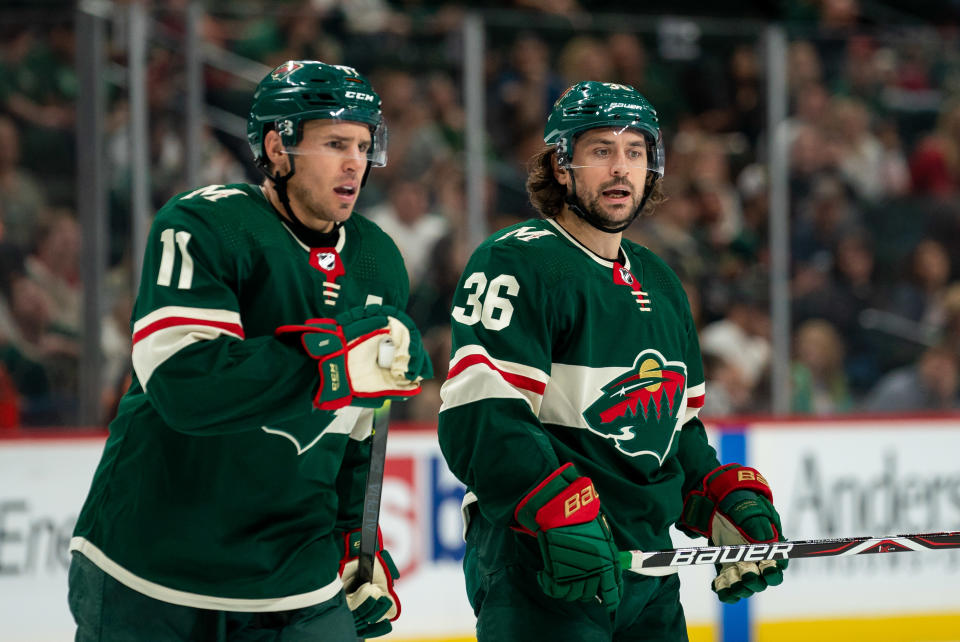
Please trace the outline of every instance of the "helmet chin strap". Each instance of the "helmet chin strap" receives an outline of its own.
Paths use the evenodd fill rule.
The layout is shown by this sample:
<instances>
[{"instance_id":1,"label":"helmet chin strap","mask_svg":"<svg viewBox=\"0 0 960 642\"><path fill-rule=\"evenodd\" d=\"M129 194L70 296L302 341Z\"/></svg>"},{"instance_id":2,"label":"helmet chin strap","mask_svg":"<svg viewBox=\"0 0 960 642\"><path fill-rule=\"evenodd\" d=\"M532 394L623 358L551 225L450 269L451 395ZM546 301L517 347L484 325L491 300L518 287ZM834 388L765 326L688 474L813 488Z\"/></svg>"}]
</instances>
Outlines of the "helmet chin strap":
<instances>
[{"instance_id":1,"label":"helmet chin strap","mask_svg":"<svg viewBox=\"0 0 960 642\"><path fill-rule=\"evenodd\" d=\"M571 211L594 228L606 233L619 233L627 229L640 214L649 195L652 183L648 175L643 197L639 205L628 220L617 226L608 226L601 218L584 206L576 194L575 176L572 168L568 168L571 181L570 187L566 192L565 202Z\"/></svg>"},{"instance_id":2,"label":"helmet chin strap","mask_svg":"<svg viewBox=\"0 0 960 642\"><path fill-rule=\"evenodd\" d=\"M283 221L288 224L296 237L311 247L323 247L330 244L330 235L336 233L342 222L334 222L334 227L328 232L320 232L305 225L294 213L290 204L287 188L288 181L295 174L295 161L293 155L288 155L291 170L283 176L279 171L271 175L265 165L258 165L265 176L273 182L279 200L289 218Z\"/></svg>"}]
</instances>

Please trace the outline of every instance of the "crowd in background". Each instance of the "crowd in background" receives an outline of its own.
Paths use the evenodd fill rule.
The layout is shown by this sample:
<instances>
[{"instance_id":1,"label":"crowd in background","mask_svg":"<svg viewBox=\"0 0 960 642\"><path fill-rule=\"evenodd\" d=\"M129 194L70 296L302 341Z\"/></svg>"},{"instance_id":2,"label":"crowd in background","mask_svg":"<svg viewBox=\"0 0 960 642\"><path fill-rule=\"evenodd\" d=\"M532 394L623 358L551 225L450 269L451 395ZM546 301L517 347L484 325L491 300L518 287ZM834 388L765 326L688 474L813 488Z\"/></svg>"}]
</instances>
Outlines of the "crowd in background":
<instances>
[{"instance_id":1,"label":"crowd in background","mask_svg":"<svg viewBox=\"0 0 960 642\"><path fill-rule=\"evenodd\" d=\"M795 0L783 3L789 38L789 120L774 138L789 149L790 287L792 325L791 410L799 414L939 411L960 408L960 229L960 28L953 26L876 26L858 0ZM526 162L541 146L545 115L567 85L587 79L633 84L659 111L666 146L665 203L624 233L662 256L678 273L687 291L700 332L708 388L705 417L770 413L771 353L769 281L766 90L761 39L715 30L691 38L690 21L616 32L577 25L577 1L517 0L502 7L521 11L510 28L499 22L486 30L486 199L488 232L536 215L525 194ZM110 170L110 267L106 307L100 328L82 328L81 230L76 217L76 47L72 13L60 19L0 21L0 426L76 424L81 333L99 332L104 352L103 401L105 421L129 379L131 290L129 112L124 88L122 21L111 26L106 154ZM464 158L466 127L461 74L461 9L456 3L277 1L267 13L209 8L201 28L206 42L266 66L304 57L355 66L369 76L382 98L390 136L387 167L373 170L357 209L391 234L404 256L411 282L410 313L422 329L438 376L417 400L397 410L410 419L434 422L450 350L448 309L470 247L467 239ZM207 125L199 141L184 140L183 1L154 10L148 62L152 209L189 187L262 179L252 166L243 133ZM210 64L204 71L207 105L244 118L253 90L251 83ZM186 147L201 149L200 176L185 176ZM558 21L554 28L533 30L530 13Z\"/></svg>"}]
</instances>

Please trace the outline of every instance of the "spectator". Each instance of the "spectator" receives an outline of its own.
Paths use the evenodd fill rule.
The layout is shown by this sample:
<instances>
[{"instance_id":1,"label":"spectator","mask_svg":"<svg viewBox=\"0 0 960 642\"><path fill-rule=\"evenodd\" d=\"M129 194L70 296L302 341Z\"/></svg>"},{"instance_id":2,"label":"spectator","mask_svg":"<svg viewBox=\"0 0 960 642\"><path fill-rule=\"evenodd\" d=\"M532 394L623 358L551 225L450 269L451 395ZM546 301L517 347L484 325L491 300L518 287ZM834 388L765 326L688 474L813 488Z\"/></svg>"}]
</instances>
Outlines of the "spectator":
<instances>
[{"instance_id":1,"label":"spectator","mask_svg":"<svg viewBox=\"0 0 960 642\"><path fill-rule=\"evenodd\" d=\"M828 141L820 124L799 124L791 130L790 153L790 192L791 210L795 210L809 197L818 178L823 174L829 174L835 170L835 144Z\"/></svg>"},{"instance_id":2,"label":"spectator","mask_svg":"<svg viewBox=\"0 0 960 642\"><path fill-rule=\"evenodd\" d=\"M802 91L811 85L819 85L823 79L822 65L817 50L809 40L793 40L789 46L788 51L788 65L789 73L788 84L791 97L796 100L802 95Z\"/></svg>"},{"instance_id":3,"label":"spectator","mask_svg":"<svg viewBox=\"0 0 960 642\"><path fill-rule=\"evenodd\" d=\"M883 377L871 391L863 405L863 410L873 412L906 411L944 411L960 409L960 366L956 352L946 346L938 346L927 349L916 363L894 370Z\"/></svg>"},{"instance_id":4,"label":"spectator","mask_svg":"<svg viewBox=\"0 0 960 642\"><path fill-rule=\"evenodd\" d=\"M448 74L440 72L435 72L430 74L426 80L426 92L431 117L435 122L447 146L460 158L465 148L465 135L466 115L460 100L460 91Z\"/></svg>"},{"instance_id":5,"label":"spectator","mask_svg":"<svg viewBox=\"0 0 960 642\"><path fill-rule=\"evenodd\" d=\"M703 354L704 369L706 384L710 391L709 395L702 410L703 415L709 417L721 417L752 412L753 408L753 387L745 380L742 370L736 362L732 362L723 356L706 351Z\"/></svg>"},{"instance_id":6,"label":"spectator","mask_svg":"<svg viewBox=\"0 0 960 642\"><path fill-rule=\"evenodd\" d=\"M889 300L889 311L925 326L941 327L945 319L943 300L951 273L951 262L949 254L939 240L929 238L923 240L914 247L909 257L909 270L905 279L894 288Z\"/></svg>"},{"instance_id":7,"label":"spectator","mask_svg":"<svg viewBox=\"0 0 960 642\"><path fill-rule=\"evenodd\" d=\"M792 257L798 272L794 285L796 295L804 295L812 288L801 281L806 277L804 271L810 269L817 271L819 277L816 287L820 286L833 261L833 249L841 238L859 225L860 215L842 179L836 174L822 174L815 179L810 197L802 204L792 225L791 246Z\"/></svg>"},{"instance_id":8,"label":"spectator","mask_svg":"<svg viewBox=\"0 0 960 642\"><path fill-rule=\"evenodd\" d=\"M883 182L883 165L885 158L885 151L883 146L870 130L870 116L864 104L854 99L836 98L831 105L831 137L838 143L839 163L839 170L859 198L868 201L875 201L885 194L887 185Z\"/></svg>"},{"instance_id":9,"label":"spectator","mask_svg":"<svg viewBox=\"0 0 960 642\"><path fill-rule=\"evenodd\" d=\"M883 55L878 56L873 38L868 36L851 33L843 42L844 51L842 63L844 72L837 76L834 88L835 95L857 99L876 112L880 112L885 106L883 98L883 83L885 79L883 68ZM838 0L843 2L848 0Z\"/></svg>"},{"instance_id":10,"label":"spectator","mask_svg":"<svg viewBox=\"0 0 960 642\"><path fill-rule=\"evenodd\" d=\"M792 140L798 127L805 125L817 127L827 120L830 104L830 95L826 89L821 83L812 81L801 87L792 95L793 105L793 112L788 121Z\"/></svg>"},{"instance_id":11,"label":"spectator","mask_svg":"<svg viewBox=\"0 0 960 642\"><path fill-rule=\"evenodd\" d=\"M903 150L903 144L895 124L892 120L884 119L877 125L877 137L883 149L881 164L879 169L880 181L884 187L883 192L886 197L901 197L909 193L911 186L911 180L909 166Z\"/></svg>"},{"instance_id":12,"label":"spectator","mask_svg":"<svg viewBox=\"0 0 960 642\"><path fill-rule=\"evenodd\" d=\"M742 227L742 211L739 196L731 181L728 156L720 138L715 136L707 136L699 139L690 159L689 175L693 184L693 191L699 207L699 217L698 226L706 244L719 249L727 245L740 234Z\"/></svg>"},{"instance_id":13,"label":"spectator","mask_svg":"<svg viewBox=\"0 0 960 642\"><path fill-rule=\"evenodd\" d=\"M47 201L38 182L33 175L19 165L20 157L19 135L14 121L6 116L0 115L0 205L3 239L15 244L24 250L29 249L38 227L43 221Z\"/></svg>"},{"instance_id":14,"label":"spectator","mask_svg":"<svg viewBox=\"0 0 960 642\"><path fill-rule=\"evenodd\" d=\"M864 230L851 230L840 238L834 249L832 267L823 285L795 299L793 312L796 323L801 323L809 319L820 318L830 322L845 340L847 356L845 366L852 392L863 393L875 382L880 373L881 365L878 359L878 353L882 348L875 334L864 331L860 323L862 312L881 306L884 292L874 280L875 257L872 241Z\"/></svg>"},{"instance_id":15,"label":"spectator","mask_svg":"<svg viewBox=\"0 0 960 642\"><path fill-rule=\"evenodd\" d=\"M51 425L68 421L73 417L68 411L75 405L76 389L65 391L59 383L53 370L60 371L64 362L75 361L76 353L58 336L49 332L50 300L41 288L22 273L15 271L8 276L3 292L3 299L0 303L0 361L10 374L23 401L22 418L23 425Z\"/></svg>"},{"instance_id":16,"label":"spectator","mask_svg":"<svg viewBox=\"0 0 960 642\"><path fill-rule=\"evenodd\" d=\"M950 101L942 108L934 131L920 140L910 157L909 166L914 193L942 197L956 194L960 172L960 101Z\"/></svg>"},{"instance_id":17,"label":"spectator","mask_svg":"<svg viewBox=\"0 0 960 642\"><path fill-rule=\"evenodd\" d=\"M26 275L46 293L50 308L50 327L66 337L76 340L81 336L82 292L79 273L80 263L81 234L79 225L71 212L67 210L58 210L53 213L49 222L39 232L34 250L25 260Z\"/></svg>"},{"instance_id":18,"label":"spectator","mask_svg":"<svg viewBox=\"0 0 960 642\"><path fill-rule=\"evenodd\" d=\"M658 113L662 129L675 130L677 116L688 111L684 95L679 89L671 69L652 58L640 37L636 33L620 32L611 35L607 40L608 53L614 68L613 75L618 82L632 86L642 93L654 104L659 106Z\"/></svg>"},{"instance_id":19,"label":"spectator","mask_svg":"<svg viewBox=\"0 0 960 642\"><path fill-rule=\"evenodd\" d=\"M606 47L602 41L591 36L580 35L570 39L563 47L558 57L557 68L566 85L583 80L593 80L607 82L615 82L619 80L613 77L614 68Z\"/></svg>"},{"instance_id":20,"label":"spectator","mask_svg":"<svg viewBox=\"0 0 960 642\"><path fill-rule=\"evenodd\" d=\"M944 321L941 331L940 338L943 344L954 351L956 354L960 355L960 282L956 282L947 287L943 297Z\"/></svg>"},{"instance_id":21,"label":"spectator","mask_svg":"<svg viewBox=\"0 0 960 642\"><path fill-rule=\"evenodd\" d=\"M389 163L378 171L370 182L380 186L388 184L395 179L407 181L415 181L427 178L430 171L453 158L453 154L437 124L432 118L417 78L403 70L388 70L380 73L372 82L378 88L384 104L384 120L389 126Z\"/></svg>"},{"instance_id":22,"label":"spectator","mask_svg":"<svg viewBox=\"0 0 960 642\"><path fill-rule=\"evenodd\" d=\"M756 293L744 290L735 293L731 300L725 317L704 327L700 336L701 352L716 356L722 366L735 369L737 374L730 373L728 380L748 392L757 386L769 367L771 352L769 333L769 311L764 299ZM736 404L741 410L745 404L741 402Z\"/></svg>"},{"instance_id":23,"label":"spectator","mask_svg":"<svg viewBox=\"0 0 960 642\"><path fill-rule=\"evenodd\" d=\"M542 116L565 89L564 80L550 67L550 51L545 42L539 37L531 33L521 33L514 42L510 50L509 62L495 80L491 96L490 131L497 148L508 153L519 132L542 131Z\"/></svg>"},{"instance_id":24,"label":"spectator","mask_svg":"<svg viewBox=\"0 0 960 642\"><path fill-rule=\"evenodd\" d=\"M728 77L731 104L729 111L729 122L725 130L745 134L751 148L755 147L759 139L764 122L764 113L765 105L762 99L763 95L762 62L754 46L740 45L735 48L730 57Z\"/></svg>"},{"instance_id":25,"label":"spectator","mask_svg":"<svg viewBox=\"0 0 960 642\"><path fill-rule=\"evenodd\" d=\"M419 284L427 269L431 251L436 242L447 232L447 223L445 219L429 211L429 195L426 188L422 183L406 180L398 180L389 189L387 202L370 209L367 216L381 227L396 243L407 267L411 289Z\"/></svg>"},{"instance_id":26,"label":"spectator","mask_svg":"<svg viewBox=\"0 0 960 642\"><path fill-rule=\"evenodd\" d=\"M56 21L45 30L44 38L33 42L28 54L20 62L6 97L6 108L15 118L20 128L23 153L22 164L41 178L48 196L55 203L69 203L73 198L73 176L75 172L75 106L78 88L74 60L75 41L72 21ZM54 155L49 150L58 150Z\"/></svg>"},{"instance_id":27,"label":"spectator","mask_svg":"<svg viewBox=\"0 0 960 642\"><path fill-rule=\"evenodd\" d=\"M694 191L685 180L674 178L668 175L664 179L664 191L670 196L659 208L656 216L642 218L624 232L626 237L649 247L666 261L683 278L698 280L705 274L706 266L695 235L699 217L699 210Z\"/></svg>"},{"instance_id":28,"label":"spectator","mask_svg":"<svg viewBox=\"0 0 960 642\"><path fill-rule=\"evenodd\" d=\"M757 163L753 163L744 168L737 177L736 184L743 210L743 225L740 235L732 241L730 249L751 264L768 264L769 206L768 177L765 167Z\"/></svg>"},{"instance_id":29,"label":"spectator","mask_svg":"<svg viewBox=\"0 0 960 642\"><path fill-rule=\"evenodd\" d=\"M794 335L794 359L792 367L792 412L800 414L824 415L848 412L853 405L843 368L844 350L843 340L832 324L820 319L813 319L800 324Z\"/></svg>"}]
</instances>

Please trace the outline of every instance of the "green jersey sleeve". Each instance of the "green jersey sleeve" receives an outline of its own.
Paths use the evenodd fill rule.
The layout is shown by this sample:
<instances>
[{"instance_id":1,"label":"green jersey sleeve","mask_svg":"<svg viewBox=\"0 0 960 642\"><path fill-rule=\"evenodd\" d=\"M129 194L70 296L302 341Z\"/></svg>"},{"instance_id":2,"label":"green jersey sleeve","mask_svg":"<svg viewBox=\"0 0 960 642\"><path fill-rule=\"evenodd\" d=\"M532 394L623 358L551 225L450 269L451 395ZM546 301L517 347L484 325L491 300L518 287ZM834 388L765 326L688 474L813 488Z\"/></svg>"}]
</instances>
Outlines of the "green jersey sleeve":
<instances>
[{"instance_id":1,"label":"green jersey sleeve","mask_svg":"<svg viewBox=\"0 0 960 642\"><path fill-rule=\"evenodd\" d=\"M316 384L316 365L296 349L284 344L260 328L251 337L241 315L239 298L244 276L244 257L228 252L223 245L224 230L217 226L215 216L208 210L190 208L189 201L175 198L159 212L149 232L140 287L132 321L133 343L132 358L136 381L160 416L173 429L192 434L212 434L257 429L262 425L280 424L311 412L310 391ZM232 198L246 198L238 189Z\"/></svg>"},{"instance_id":2,"label":"green jersey sleeve","mask_svg":"<svg viewBox=\"0 0 960 642\"><path fill-rule=\"evenodd\" d=\"M472 256L459 283L452 307L452 355L447 380L441 389L442 405L439 417L439 443L452 472L478 497L480 509L494 524L509 524L520 499L561 464L538 416L551 367L553 321L549 287L510 242L483 244Z\"/></svg>"},{"instance_id":3,"label":"green jersey sleeve","mask_svg":"<svg viewBox=\"0 0 960 642\"><path fill-rule=\"evenodd\" d=\"M720 465L714 449L708 442L704 426L699 417L700 410L703 406L706 392L698 335L689 308L689 303L684 301L687 310L686 321L686 349L685 360L688 370L688 399L686 420L680 433L677 456L684 473L682 492L684 496L699 484L705 475Z\"/></svg>"}]
</instances>

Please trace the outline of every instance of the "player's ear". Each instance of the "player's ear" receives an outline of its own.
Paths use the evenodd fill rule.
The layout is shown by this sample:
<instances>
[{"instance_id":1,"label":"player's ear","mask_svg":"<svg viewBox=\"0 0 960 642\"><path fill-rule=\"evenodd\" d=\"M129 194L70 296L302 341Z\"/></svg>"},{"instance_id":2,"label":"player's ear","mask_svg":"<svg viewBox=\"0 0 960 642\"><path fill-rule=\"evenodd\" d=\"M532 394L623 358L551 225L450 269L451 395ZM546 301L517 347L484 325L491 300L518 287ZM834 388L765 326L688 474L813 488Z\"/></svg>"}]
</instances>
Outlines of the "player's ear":
<instances>
[{"instance_id":1,"label":"player's ear","mask_svg":"<svg viewBox=\"0 0 960 642\"><path fill-rule=\"evenodd\" d=\"M289 160L286 154L283 153L284 147L279 134L274 130L269 130L264 137L264 147L265 153L274 171L278 171L282 174L286 174L289 170Z\"/></svg>"},{"instance_id":2,"label":"player's ear","mask_svg":"<svg viewBox=\"0 0 960 642\"><path fill-rule=\"evenodd\" d=\"M553 174L558 183L565 186L569 186L569 175L568 170L560 165L557 158L557 153L550 154L550 160Z\"/></svg>"}]
</instances>

